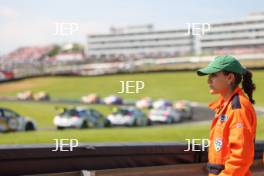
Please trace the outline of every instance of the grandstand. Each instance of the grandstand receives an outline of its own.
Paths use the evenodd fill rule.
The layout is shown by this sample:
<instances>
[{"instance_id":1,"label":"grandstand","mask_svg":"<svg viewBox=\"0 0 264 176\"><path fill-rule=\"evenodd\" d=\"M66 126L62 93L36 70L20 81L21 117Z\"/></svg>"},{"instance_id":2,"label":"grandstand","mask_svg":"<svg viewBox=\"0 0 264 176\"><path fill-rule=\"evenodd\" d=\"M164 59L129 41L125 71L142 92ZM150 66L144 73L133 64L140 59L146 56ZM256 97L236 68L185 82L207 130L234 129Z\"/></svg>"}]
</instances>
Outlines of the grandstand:
<instances>
[{"instance_id":1,"label":"grandstand","mask_svg":"<svg viewBox=\"0 0 264 176\"><path fill-rule=\"evenodd\" d=\"M111 28L111 33L107 34L100 34L88 35L88 52L89 57L99 59L103 57L106 59L116 58L142 58L165 57L173 57L187 54L192 52L192 47L193 37L185 34L187 33L187 29L166 30L162 31L155 31L153 27L149 25L144 26L138 26L133 26L125 28Z\"/></svg>"},{"instance_id":2,"label":"grandstand","mask_svg":"<svg viewBox=\"0 0 264 176\"><path fill-rule=\"evenodd\" d=\"M232 53L236 54L251 53L257 53L264 52L264 13L252 13L244 19L240 20L235 20L223 22L215 23L211 23L211 30L205 35L201 37L200 46L203 53L216 54L228 54Z\"/></svg>"},{"instance_id":3,"label":"grandstand","mask_svg":"<svg viewBox=\"0 0 264 176\"><path fill-rule=\"evenodd\" d=\"M185 28L169 30L154 30L153 26L147 25L145 26L145 30L142 30L142 25L136 32L136 27L119 28L115 29L111 28L110 33L106 34L90 34L87 38L87 51L89 57L98 59L105 58L114 58L118 57L125 58L145 58L152 57L150 58L173 57L186 55L205 54L232 54L255 53L264 53L264 13L252 13L243 19L237 20L214 23L216 22L210 23L210 30L203 35L199 36L193 35L185 35L189 29Z\"/></svg>"},{"instance_id":4,"label":"grandstand","mask_svg":"<svg viewBox=\"0 0 264 176\"><path fill-rule=\"evenodd\" d=\"M10 61L18 63L31 62L41 59L46 53L52 49L52 47L50 46L44 47L40 47L34 46L32 47L23 47L19 48L3 57L3 61L4 59L6 63L7 62Z\"/></svg>"}]
</instances>

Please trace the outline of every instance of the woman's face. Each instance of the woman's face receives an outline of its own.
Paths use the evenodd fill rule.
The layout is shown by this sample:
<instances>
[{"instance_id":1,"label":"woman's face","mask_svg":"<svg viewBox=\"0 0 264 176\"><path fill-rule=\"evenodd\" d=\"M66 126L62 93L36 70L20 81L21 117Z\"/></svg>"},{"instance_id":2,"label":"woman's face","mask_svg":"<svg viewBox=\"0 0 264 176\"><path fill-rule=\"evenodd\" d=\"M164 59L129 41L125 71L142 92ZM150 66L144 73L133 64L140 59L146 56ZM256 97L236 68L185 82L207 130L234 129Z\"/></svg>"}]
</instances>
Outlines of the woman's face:
<instances>
[{"instance_id":1,"label":"woman's face","mask_svg":"<svg viewBox=\"0 0 264 176\"><path fill-rule=\"evenodd\" d=\"M209 74L208 79L208 83L210 91L210 94L225 94L228 90L229 92L230 86L234 78L234 74L229 74L225 75L223 72L216 72L218 73Z\"/></svg>"}]
</instances>

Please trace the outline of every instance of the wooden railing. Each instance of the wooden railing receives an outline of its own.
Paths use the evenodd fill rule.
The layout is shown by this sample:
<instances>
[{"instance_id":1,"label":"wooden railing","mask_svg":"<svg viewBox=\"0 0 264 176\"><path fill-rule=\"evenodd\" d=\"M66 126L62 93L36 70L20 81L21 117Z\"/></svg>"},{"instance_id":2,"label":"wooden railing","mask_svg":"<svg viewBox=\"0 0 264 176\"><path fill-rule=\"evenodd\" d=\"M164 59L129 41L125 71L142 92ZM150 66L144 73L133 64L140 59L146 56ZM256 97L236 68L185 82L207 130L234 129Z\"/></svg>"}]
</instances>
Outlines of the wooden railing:
<instances>
[{"instance_id":1,"label":"wooden railing","mask_svg":"<svg viewBox=\"0 0 264 176\"><path fill-rule=\"evenodd\" d=\"M58 176L61 174L66 175L109 176L137 176L182 175L186 176L191 175L199 176L206 175L207 151L198 151L200 146L196 146L196 151L183 151L187 148L187 144L183 143L99 143L97 144L82 144L70 152L52 152L54 145L4 145L0 146L0 175L6 176L25 175L32 175L41 174ZM264 148L264 141L258 141L255 146L255 162L252 168L254 174L263 175L263 163L262 163ZM46 174L48 173L55 173L53 174Z\"/></svg>"}]
</instances>

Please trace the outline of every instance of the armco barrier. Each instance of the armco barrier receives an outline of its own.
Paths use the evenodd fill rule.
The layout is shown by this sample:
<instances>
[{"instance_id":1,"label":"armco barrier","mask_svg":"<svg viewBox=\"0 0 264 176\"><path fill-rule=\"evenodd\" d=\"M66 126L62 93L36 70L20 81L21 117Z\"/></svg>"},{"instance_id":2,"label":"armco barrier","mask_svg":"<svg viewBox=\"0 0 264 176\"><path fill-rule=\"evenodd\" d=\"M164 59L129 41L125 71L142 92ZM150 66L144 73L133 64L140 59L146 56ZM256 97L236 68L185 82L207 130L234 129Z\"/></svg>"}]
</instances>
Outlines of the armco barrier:
<instances>
[{"instance_id":1,"label":"armco barrier","mask_svg":"<svg viewBox=\"0 0 264 176\"><path fill-rule=\"evenodd\" d=\"M10 176L11 175L28 175L50 173L71 172L85 170L89 171L128 168L166 166L180 164L188 164L203 163L207 162L207 155L206 151L183 151L187 148L187 144L181 143L105 143L101 143L99 144L81 144L71 152L52 152L55 146L51 145L4 145L0 146L0 175ZM257 160L262 159L264 148L264 142L256 142L255 159ZM201 149L197 145L196 150Z\"/></svg>"}]
</instances>

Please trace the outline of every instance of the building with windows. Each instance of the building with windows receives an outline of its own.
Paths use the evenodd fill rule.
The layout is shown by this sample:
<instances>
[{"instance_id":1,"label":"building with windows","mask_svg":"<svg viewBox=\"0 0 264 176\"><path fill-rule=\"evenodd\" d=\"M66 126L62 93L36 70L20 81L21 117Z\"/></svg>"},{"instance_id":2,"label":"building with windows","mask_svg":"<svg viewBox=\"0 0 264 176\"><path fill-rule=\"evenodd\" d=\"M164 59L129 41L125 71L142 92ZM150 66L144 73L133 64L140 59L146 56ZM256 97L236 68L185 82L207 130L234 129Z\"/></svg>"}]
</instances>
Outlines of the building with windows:
<instances>
[{"instance_id":1,"label":"building with windows","mask_svg":"<svg viewBox=\"0 0 264 176\"><path fill-rule=\"evenodd\" d=\"M210 30L202 35L188 35L188 27L171 30L155 30L153 25L133 26L122 28L111 28L109 33L105 34L91 34L87 36L87 53L90 58L111 58L115 57L122 58L126 58L171 57L200 54L230 54L234 53L236 54L247 53L264 52L264 13L252 13L243 19L237 20L232 20L214 23L210 23Z\"/></svg>"}]
</instances>

